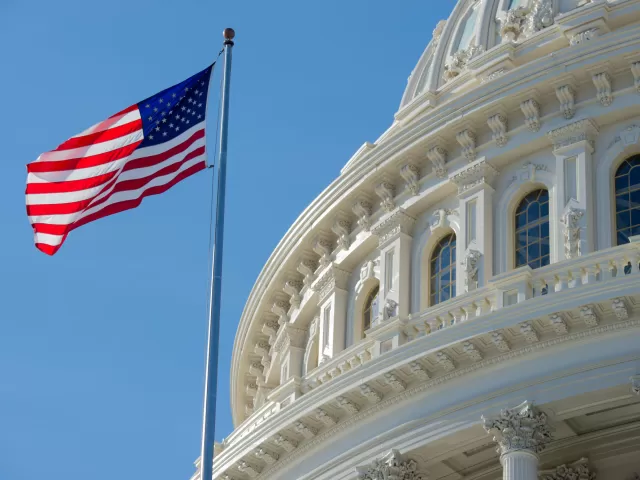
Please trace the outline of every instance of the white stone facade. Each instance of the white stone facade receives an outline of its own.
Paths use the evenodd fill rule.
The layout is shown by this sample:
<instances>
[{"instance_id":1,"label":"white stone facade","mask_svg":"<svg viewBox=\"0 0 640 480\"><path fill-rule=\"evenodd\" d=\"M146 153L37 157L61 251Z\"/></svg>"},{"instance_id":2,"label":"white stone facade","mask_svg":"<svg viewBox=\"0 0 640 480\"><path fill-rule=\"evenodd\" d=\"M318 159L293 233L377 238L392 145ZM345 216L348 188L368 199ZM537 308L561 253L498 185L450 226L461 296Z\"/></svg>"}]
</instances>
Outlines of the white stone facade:
<instances>
[{"instance_id":1,"label":"white stone facade","mask_svg":"<svg viewBox=\"0 0 640 480\"><path fill-rule=\"evenodd\" d=\"M459 0L448 21L440 23L411 76L393 125L374 143L366 143L347 163L339 177L305 210L274 251L255 284L240 320L232 359L231 386L234 432L216 447L214 479L397 479L592 479L631 480L640 473L640 307L640 244L635 237L619 242L615 175L621 164L640 153L640 0ZM527 246L528 265L521 266L519 211L525 198L538 191L545 192L548 236L539 264ZM444 267L433 260L446 238L455 238L455 254L445 295L431 290Z\"/></svg>"}]
</instances>

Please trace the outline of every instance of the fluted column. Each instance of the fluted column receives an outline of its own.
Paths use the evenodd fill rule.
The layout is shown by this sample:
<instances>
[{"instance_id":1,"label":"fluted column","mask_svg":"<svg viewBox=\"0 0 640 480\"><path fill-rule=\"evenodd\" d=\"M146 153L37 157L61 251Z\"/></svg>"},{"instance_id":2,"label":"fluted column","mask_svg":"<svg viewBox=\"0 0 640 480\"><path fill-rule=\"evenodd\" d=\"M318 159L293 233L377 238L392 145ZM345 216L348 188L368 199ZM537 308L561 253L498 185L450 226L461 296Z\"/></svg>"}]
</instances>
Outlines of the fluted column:
<instances>
[{"instance_id":1,"label":"fluted column","mask_svg":"<svg viewBox=\"0 0 640 480\"><path fill-rule=\"evenodd\" d=\"M509 409L502 410L498 417L490 418L482 418L485 430L494 435L494 439L498 444L498 451L503 469L503 480L538 480L538 455L544 448L547 443L551 440L550 431L545 414L536 412L529 402L524 402L516 407Z\"/></svg>"}]
</instances>

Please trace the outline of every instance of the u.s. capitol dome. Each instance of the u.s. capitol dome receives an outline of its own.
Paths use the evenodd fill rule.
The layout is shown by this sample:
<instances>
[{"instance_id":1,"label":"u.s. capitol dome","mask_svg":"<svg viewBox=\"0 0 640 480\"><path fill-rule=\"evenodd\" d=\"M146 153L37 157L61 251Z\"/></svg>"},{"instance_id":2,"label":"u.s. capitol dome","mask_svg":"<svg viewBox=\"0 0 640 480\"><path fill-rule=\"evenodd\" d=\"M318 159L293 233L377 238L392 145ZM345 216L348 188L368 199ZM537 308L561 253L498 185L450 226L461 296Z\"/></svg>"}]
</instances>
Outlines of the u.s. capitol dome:
<instances>
[{"instance_id":1,"label":"u.s. capitol dome","mask_svg":"<svg viewBox=\"0 0 640 480\"><path fill-rule=\"evenodd\" d=\"M235 429L216 449L213 478L223 480L274 479L309 480L441 480L475 479L632 480L640 471L640 0L459 0L448 20L440 22L410 78L392 125L375 143L365 143L344 166L340 176L301 214L274 251L257 280L240 320L232 357L231 398Z\"/></svg>"}]
</instances>

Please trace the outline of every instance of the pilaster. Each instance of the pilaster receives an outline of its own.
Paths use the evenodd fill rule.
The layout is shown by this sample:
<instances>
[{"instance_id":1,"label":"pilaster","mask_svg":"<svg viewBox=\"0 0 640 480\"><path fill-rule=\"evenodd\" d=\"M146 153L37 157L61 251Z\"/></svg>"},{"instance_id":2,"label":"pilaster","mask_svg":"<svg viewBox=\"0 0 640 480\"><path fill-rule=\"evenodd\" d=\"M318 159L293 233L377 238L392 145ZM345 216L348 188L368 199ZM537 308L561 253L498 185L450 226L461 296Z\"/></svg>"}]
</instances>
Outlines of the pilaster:
<instances>
[{"instance_id":1,"label":"pilaster","mask_svg":"<svg viewBox=\"0 0 640 480\"><path fill-rule=\"evenodd\" d=\"M415 219L409 215L402 209L397 209L372 227L372 233L377 236L379 241L380 263L380 314L383 321L397 316L407 316L410 312L410 293L412 230L415 224Z\"/></svg>"},{"instance_id":2,"label":"pilaster","mask_svg":"<svg viewBox=\"0 0 640 480\"><path fill-rule=\"evenodd\" d=\"M599 131L595 122L590 119L582 119L551 131L547 135L553 144L556 160L557 192L555 196L555 205L551 205L555 218L563 227L563 235L553 240L558 260L569 259L595 251L596 226L595 221L595 186L593 160L592 154L595 148L595 139Z\"/></svg>"},{"instance_id":3,"label":"pilaster","mask_svg":"<svg viewBox=\"0 0 640 480\"><path fill-rule=\"evenodd\" d=\"M458 188L459 209L460 217L460 238L456 239L458 266L456 291L461 293L471 291L484 285L493 275L493 190L490 184L499 173L484 157L451 175L450 179Z\"/></svg>"},{"instance_id":4,"label":"pilaster","mask_svg":"<svg viewBox=\"0 0 640 480\"><path fill-rule=\"evenodd\" d=\"M318 279L313 283L312 288L318 295L318 302L320 317L319 333L320 339L318 365L332 358L345 348L346 319L348 294L347 287L349 273L339 268L332 262L318 275Z\"/></svg>"}]
</instances>

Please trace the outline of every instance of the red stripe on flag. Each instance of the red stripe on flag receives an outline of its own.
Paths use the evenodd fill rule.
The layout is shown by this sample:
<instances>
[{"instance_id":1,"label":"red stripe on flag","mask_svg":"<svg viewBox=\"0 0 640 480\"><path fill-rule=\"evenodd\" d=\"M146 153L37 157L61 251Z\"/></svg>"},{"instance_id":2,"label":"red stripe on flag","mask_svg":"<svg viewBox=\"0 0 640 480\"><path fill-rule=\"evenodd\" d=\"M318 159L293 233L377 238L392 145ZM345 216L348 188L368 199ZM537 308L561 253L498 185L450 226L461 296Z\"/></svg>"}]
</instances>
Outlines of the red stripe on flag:
<instances>
[{"instance_id":1,"label":"red stripe on flag","mask_svg":"<svg viewBox=\"0 0 640 480\"><path fill-rule=\"evenodd\" d=\"M156 172L146 177L118 182L110 193L93 203L97 195L90 198L74 202L51 204L43 204L27 205L27 214L30 216L55 215L69 214L79 212L91 205L92 208L108 201L111 196L119 192L140 189L154 179L178 171L182 165L192 159L204 154L205 150L204 145L187 154L183 160L171 164Z\"/></svg>"},{"instance_id":2,"label":"red stripe on flag","mask_svg":"<svg viewBox=\"0 0 640 480\"><path fill-rule=\"evenodd\" d=\"M102 184L113 178L119 171L115 171L85 179L58 182L44 183L27 183L26 194L41 194L64 193L85 190Z\"/></svg>"},{"instance_id":3,"label":"red stripe on flag","mask_svg":"<svg viewBox=\"0 0 640 480\"><path fill-rule=\"evenodd\" d=\"M49 227L63 228L58 231L61 233L46 232L40 229L36 229L37 225L41 227L48 224L34 224L33 226L39 233L48 233L60 235L65 234L65 237L59 245L53 246L46 244L36 243L36 247L43 252L49 255L55 254L63 244L67 234L71 231L83 225L104 217L127 210L135 208L141 204L143 199L148 196L160 194L165 192L181 181L198 172L206 168L206 163L202 161L185 170L178 175L171 181L166 184L153 187L143 192L141 196L136 199L121 202L110 205L99 211L93 214L83 218L74 224L66 225L49 225Z\"/></svg>"},{"instance_id":4,"label":"red stripe on flag","mask_svg":"<svg viewBox=\"0 0 640 480\"><path fill-rule=\"evenodd\" d=\"M141 140L114 150L91 156L67 160L35 162L27 165L29 173L38 173L60 171L68 171L72 170L92 167L109 163L126 157L133 153L142 141Z\"/></svg>"},{"instance_id":5,"label":"red stripe on flag","mask_svg":"<svg viewBox=\"0 0 640 480\"><path fill-rule=\"evenodd\" d=\"M142 129L143 125L141 118L128 123L86 135L71 138L56 148L56 151L60 151L84 147L116 139L135 132Z\"/></svg>"},{"instance_id":6,"label":"red stripe on flag","mask_svg":"<svg viewBox=\"0 0 640 480\"><path fill-rule=\"evenodd\" d=\"M203 128L193 133L188 139L168 150L158 154L134 159L127 162L122 171L124 172L140 168L143 168L152 166L162 162L184 151L196 141L204 137L205 133L204 128Z\"/></svg>"}]
</instances>

